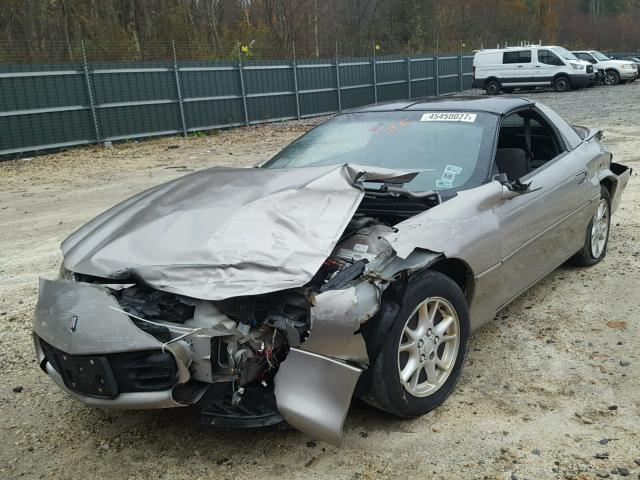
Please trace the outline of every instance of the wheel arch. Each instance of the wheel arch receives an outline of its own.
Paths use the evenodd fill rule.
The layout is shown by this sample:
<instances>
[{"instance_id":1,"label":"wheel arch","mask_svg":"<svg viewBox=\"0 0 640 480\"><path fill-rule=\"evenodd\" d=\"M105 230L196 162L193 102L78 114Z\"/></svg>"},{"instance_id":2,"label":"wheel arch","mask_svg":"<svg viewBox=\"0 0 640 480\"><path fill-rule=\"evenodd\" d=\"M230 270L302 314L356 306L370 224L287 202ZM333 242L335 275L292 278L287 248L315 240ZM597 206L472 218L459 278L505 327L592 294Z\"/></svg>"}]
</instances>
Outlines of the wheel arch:
<instances>
[{"instance_id":1,"label":"wheel arch","mask_svg":"<svg viewBox=\"0 0 640 480\"><path fill-rule=\"evenodd\" d=\"M562 77L566 78L569 82L569 84L571 84L571 80L570 75L564 72L559 72L555 74L552 79L552 83L556 81L558 78Z\"/></svg>"},{"instance_id":2,"label":"wheel arch","mask_svg":"<svg viewBox=\"0 0 640 480\"><path fill-rule=\"evenodd\" d=\"M461 259L454 257L450 258L443 255L427 267L428 270L436 271L452 279L460 288L464 294L469 306L473 298L475 283L475 275L468 263Z\"/></svg>"},{"instance_id":3,"label":"wheel arch","mask_svg":"<svg viewBox=\"0 0 640 480\"><path fill-rule=\"evenodd\" d=\"M614 197L613 196L617 187L618 182L617 178L613 175L612 175L604 177L600 181L600 185L604 186L608 190L610 197Z\"/></svg>"},{"instance_id":4,"label":"wheel arch","mask_svg":"<svg viewBox=\"0 0 640 480\"><path fill-rule=\"evenodd\" d=\"M496 81L502 88L502 83L500 79L498 77L494 76L489 76L491 77L487 77L484 81L483 88L485 88L487 84L491 81Z\"/></svg>"}]
</instances>

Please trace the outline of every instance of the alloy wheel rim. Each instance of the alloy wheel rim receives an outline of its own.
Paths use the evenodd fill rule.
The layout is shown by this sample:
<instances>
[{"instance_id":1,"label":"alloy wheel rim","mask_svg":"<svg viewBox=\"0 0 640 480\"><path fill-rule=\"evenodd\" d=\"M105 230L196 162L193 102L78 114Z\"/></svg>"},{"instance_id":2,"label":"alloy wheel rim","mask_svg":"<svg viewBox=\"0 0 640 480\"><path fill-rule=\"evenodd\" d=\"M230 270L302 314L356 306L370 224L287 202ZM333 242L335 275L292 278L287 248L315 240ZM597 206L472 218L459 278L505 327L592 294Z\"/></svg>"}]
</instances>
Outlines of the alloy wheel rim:
<instances>
[{"instance_id":1,"label":"alloy wheel rim","mask_svg":"<svg viewBox=\"0 0 640 480\"><path fill-rule=\"evenodd\" d=\"M562 80L561 79L558 83L559 89L561 91L563 91L567 89L567 85L566 81Z\"/></svg>"},{"instance_id":2,"label":"alloy wheel rim","mask_svg":"<svg viewBox=\"0 0 640 480\"><path fill-rule=\"evenodd\" d=\"M599 258L603 252L606 244L609 227L609 219L608 204L605 199L601 199L592 221L591 236L591 253L594 258Z\"/></svg>"},{"instance_id":3,"label":"alloy wheel rim","mask_svg":"<svg viewBox=\"0 0 640 480\"><path fill-rule=\"evenodd\" d=\"M458 315L450 302L441 297L429 297L419 304L414 310L405 323L398 347L398 371L401 383L407 392L416 397L425 397L434 393L446 382L455 365L460 344L460 325Z\"/></svg>"},{"instance_id":4,"label":"alloy wheel rim","mask_svg":"<svg viewBox=\"0 0 640 480\"><path fill-rule=\"evenodd\" d=\"M606 83L607 85L611 85L615 82L615 78L613 74L609 73L607 73L605 79L606 77Z\"/></svg>"}]
</instances>

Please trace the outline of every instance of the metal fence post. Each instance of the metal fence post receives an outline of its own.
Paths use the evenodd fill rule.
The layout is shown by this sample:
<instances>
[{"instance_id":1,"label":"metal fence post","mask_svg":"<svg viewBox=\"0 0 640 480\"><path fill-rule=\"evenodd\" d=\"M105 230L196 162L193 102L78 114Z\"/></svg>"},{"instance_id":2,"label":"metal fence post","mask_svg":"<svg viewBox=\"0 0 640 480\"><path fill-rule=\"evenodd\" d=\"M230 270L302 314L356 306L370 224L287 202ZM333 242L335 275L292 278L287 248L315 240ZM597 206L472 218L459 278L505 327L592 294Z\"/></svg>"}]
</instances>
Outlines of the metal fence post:
<instances>
[{"instance_id":1,"label":"metal fence post","mask_svg":"<svg viewBox=\"0 0 640 480\"><path fill-rule=\"evenodd\" d=\"M81 44L83 59L83 66L86 86L92 117L93 125L97 143L100 143L101 139L97 116L96 108L89 67L86 54L85 44L82 38Z\"/></svg>"},{"instance_id":2,"label":"metal fence post","mask_svg":"<svg viewBox=\"0 0 640 480\"><path fill-rule=\"evenodd\" d=\"M340 79L340 65L339 58L338 43L336 42L335 46L336 56L335 60L336 80L337 93L338 111L342 112L341 86Z\"/></svg>"},{"instance_id":3,"label":"metal fence post","mask_svg":"<svg viewBox=\"0 0 640 480\"><path fill-rule=\"evenodd\" d=\"M249 127L249 120L247 104L245 86L244 80L243 69L240 49L238 55L238 67L240 82L243 105L245 121L245 125Z\"/></svg>"},{"instance_id":4,"label":"metal fence post","mask_svg":"<svg viewBox=\"0 0 640 480\"><path fill-rule=\"evenodd\" d=\"M407 76L407 80L408 98L411 99L412 97L412 90L411 69L411 53L410 42L408 42L408 55L406 59L407 73L406 71Z\"/></svg>"},{"instance_id":5,"label":"metal fence post","mask_svg":"<svg viewBox=\"0 0 640 480\"><path fill-rule=\"evenodd\" d=\"M459 60L459 92L463 91L463 56L461 51Z\"/></svg>"},{"instance_id":6,"label":"metal fence post","mask_svg":"<svg viewBox=\"0 0 640 480\"><path fill-rule=\"evenodd\" d=\"M182 90L181 87L179 70L178 65L175 45L175 41L172 40L173 62L175 80L178 99L181 122L183 135L185 138L187 135L187 131L185 119Z\"/></svg>"},{"instance_id":7,"label":"metal fence post","mask_svg":"<svg viewBox=\"0 0 640 480\"><path fill-rule=\"evenodd\" d=\"M372 69L373 80L374 96L374 103L378 103L377 81L376 70L376 45L374 40L373 47Z\"/></svg>"},{"instance_id":8,"label":"metal fence post","mask_svg":"<svg viewBox=\"0 0 640 480\"><path fill-rule=\"evenodd\" d=\"M292 45L293 60L292 62L293 76L294 86L296 105L296 116L298 120L301 118L300 111L299 91L298 87L297 72L297 66L295 46L295 42L293 42Z\"/></svg>"},{"instance_id":9,"label":"metal fence post","mask_svg":"<svg viewBox=\"0 0 640 480\"><path fill-rule=\"evenodd\" d=\"M439 83L440 78L439 71L439 57L437 51L435 57L435 62L436 92L436 96L439 96L440 92Z\"/></svg>"}]
</instances>

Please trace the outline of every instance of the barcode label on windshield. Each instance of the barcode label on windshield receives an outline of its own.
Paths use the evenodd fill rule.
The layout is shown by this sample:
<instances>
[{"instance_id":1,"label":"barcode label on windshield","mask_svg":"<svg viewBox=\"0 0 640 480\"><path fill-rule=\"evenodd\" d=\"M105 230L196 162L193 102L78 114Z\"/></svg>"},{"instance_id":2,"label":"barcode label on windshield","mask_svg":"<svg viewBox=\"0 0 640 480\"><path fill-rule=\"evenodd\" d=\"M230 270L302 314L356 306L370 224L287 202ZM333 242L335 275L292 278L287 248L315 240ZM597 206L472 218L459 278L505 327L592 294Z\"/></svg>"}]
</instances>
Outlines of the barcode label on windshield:
<instances>
[{"instance_id":1,"label":"barcode label on windshield","mask_svg":"<svg viewBox=\"0 0 640 480\"><path fill-rule=\"evenodd\" d=\"M430 112L422 115L421 120L422 122L437 121L467 122L471 123L475 122L477 114L473 113L461 112Z\"/></svg>"}]
</instances>

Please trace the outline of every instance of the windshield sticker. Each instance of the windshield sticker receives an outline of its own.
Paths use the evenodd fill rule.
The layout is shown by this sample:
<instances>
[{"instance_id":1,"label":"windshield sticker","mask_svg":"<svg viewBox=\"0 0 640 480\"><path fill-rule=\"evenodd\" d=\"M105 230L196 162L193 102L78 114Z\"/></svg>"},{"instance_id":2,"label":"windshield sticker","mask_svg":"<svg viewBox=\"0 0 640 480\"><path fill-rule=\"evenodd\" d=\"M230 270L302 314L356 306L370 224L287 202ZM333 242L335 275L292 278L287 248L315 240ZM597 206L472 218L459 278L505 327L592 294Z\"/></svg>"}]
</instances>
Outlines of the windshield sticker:
<instances>
[{"instance_id":1,"label":"windshield sticker","mask_svg":"<svg viewBox=\"0 0 640 480\"><path fill-rule=\"evenodd\" d=\"M463 122L474 123L476 119L477 114L473 113L461 112L430 112L422 115L421 120L422 122L437 121L444 121Z\"/></svg>"},{"instance_id":2,"label":"windshield sticker","mask_svg":"<svg viewBox=\"0 0 640 480\"><path fill-rule=\"evenodd\" d=\"M446 165L440 180L436 182L444 182L440 185L437 184L438 187L451 188L456 176L462 172L462 168L454 165Z\"/></svg>"},{"instance_id":3,"label":"windshield sticker","mask_svg":"<svg viewBox=\"0 0 640 480\"><path fill-rule=\"evenodd\" d=\"M436 181L436 188L452 188L453 182L452 180L444 179L439 179L437 180Z\"/></svg>"},{"instance_id":4,"label":"windshield sticker","mask_svg":"<svg viewBox=\"0 0 640 480\"><path fill-rule=\"evenodd\" d=\"M462 172L462 168L454 165L449 165L449 164L445 166L444 173L451 173L455 175L459 174Z\"/></svg>"}]
</instances>

